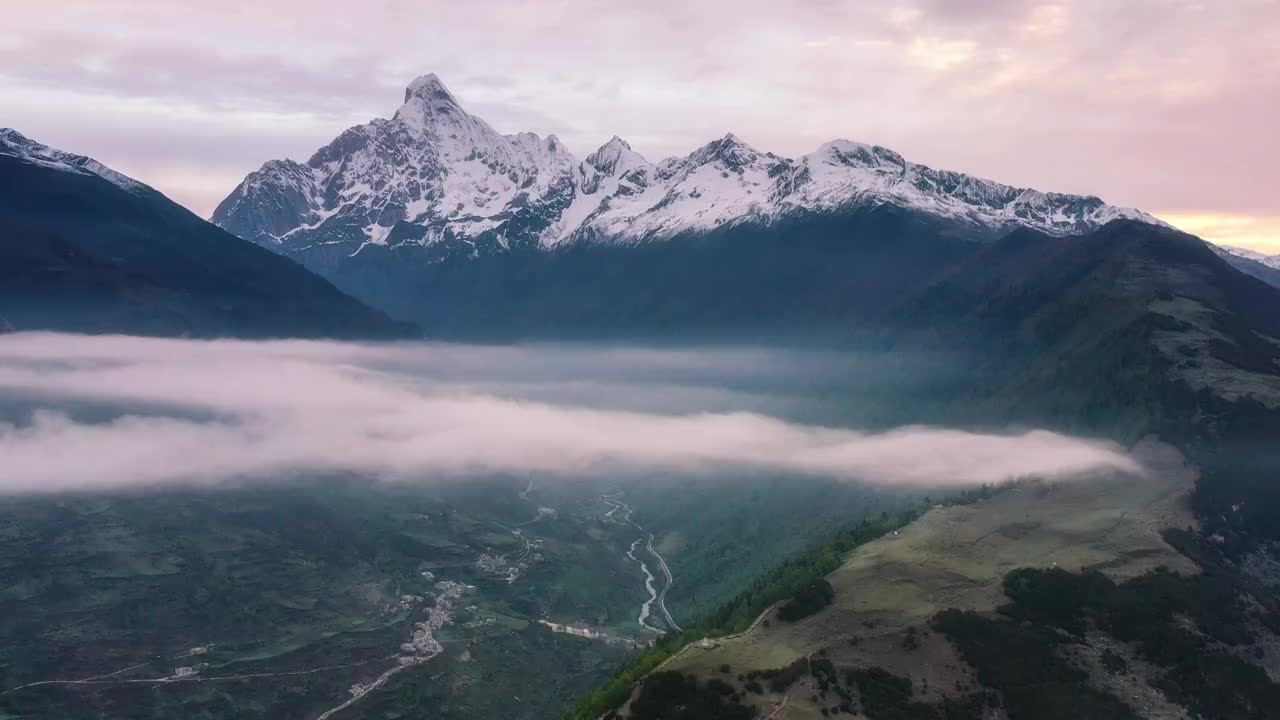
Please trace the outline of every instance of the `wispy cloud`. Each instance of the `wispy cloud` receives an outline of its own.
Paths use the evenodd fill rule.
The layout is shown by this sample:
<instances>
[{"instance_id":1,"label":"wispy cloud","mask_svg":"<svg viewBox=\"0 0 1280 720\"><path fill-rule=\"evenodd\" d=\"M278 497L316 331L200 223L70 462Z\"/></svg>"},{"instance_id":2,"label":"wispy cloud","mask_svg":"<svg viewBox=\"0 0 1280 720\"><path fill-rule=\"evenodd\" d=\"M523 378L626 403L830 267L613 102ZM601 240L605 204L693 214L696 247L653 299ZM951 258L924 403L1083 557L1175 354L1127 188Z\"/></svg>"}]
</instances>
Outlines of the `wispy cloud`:
<instances>
[{"instance_id":1,"label":"wispy cloud","mask_svg":"<svg viewBox=\"0 0 1280 720\"><path fill-rule=\"evenodd\" d=\"M736 362L756 378L767 377L784 358L766 353L711 351L707 354L598 348L477 348L443 345L364 345L306 342L194 341L32 334L0 337L0 396L12 417L0 429L0 493L54 492L238 480L264 481L295 473L354 472L407 482L464 477L479 473L541 473L571 477L607 470L776 471L918 486L974 485L1027 476L1063 477L1096 472L1141 473L1139 465L1115 447L1043 431L1003 435L911 426L879 434L799 424L747 411L692 411L689 406L734 391L713 379L726 361ZM566 402L566 374L582 370L594 381L590 402ZM618 397L668 395L669 408L639 411Z\"/></svg>"},{"instance_id":2,"label":"wispy cloud","mask_svg":"<svg viewBox=\"0 0 1280 720\"><path fill-rule=\"evenodd\" d=\"M1235 214L1204 212L1157 212L1156 215L1166 222L1185 231L1217 244L1249 248L1268 254L1280 254L1280 216L1259 215L1255 216Z\"/></svg>"}]
</instances>

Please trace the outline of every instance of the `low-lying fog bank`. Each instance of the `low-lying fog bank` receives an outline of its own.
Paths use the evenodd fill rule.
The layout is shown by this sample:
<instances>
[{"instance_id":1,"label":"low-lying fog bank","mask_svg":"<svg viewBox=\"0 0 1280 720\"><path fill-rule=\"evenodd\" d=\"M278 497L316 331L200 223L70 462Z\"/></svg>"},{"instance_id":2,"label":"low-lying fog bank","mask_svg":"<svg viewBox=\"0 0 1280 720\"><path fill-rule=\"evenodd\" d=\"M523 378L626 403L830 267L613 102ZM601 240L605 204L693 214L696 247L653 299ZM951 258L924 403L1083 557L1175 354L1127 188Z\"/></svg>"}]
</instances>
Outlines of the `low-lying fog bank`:
<instances>
[{"instance_id":1,"label":"low-lying fog bank","mask_svg":"<svg viewBox=\"0 0 1280 720\"><path fill-rule=\"evenodd\" d=\"M894 485L943 486L995 483L1024 476L1069 477L1100 471L1142 472L1141 466L1113 445L1038 430L996 434L912 425L873 433L786 420L804 404L857 404L857 386L847 376L865 374L867 384L895 365L893 358L853 358L838 353L744 348L666 349L579 345L497 347L423 343L378 345L329 342L197 341L36 333L0 336L0 492L31 493L270 478L297 472L353 472L415 482L496 472L535 472L571 477L602 470L663 469L698 472L738 469L790 471Z\"/></svg>"}]
</instances>

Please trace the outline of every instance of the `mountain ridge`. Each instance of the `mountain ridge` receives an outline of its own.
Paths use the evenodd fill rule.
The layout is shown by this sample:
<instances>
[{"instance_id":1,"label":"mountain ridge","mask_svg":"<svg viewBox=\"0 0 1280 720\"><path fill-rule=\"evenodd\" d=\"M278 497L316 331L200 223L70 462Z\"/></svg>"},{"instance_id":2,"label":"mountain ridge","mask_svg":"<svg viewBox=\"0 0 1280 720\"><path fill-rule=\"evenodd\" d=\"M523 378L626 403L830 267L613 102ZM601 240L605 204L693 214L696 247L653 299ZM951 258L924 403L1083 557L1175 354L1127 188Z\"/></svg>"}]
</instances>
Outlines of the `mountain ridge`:
<instances>
[{"instance_id":1,"label":"mountain ridge","mask_svg":"<svg viewBox=\"0 0 1280 720\"><path fill-rule=\"evenodd\" d=\"M0 176L7 190L0 197L0 328L7 330L52 330L169 335L269 337L404 337L410 330L337 290L333 285L294 262L216 228L153 189L90 158L46 146L11 129L0 129Z\"/></svg>"},{"instance_id":2,"label":"mountain ridge","mask_svg":"<svg viewBox=\"0 0 1280 720\"><path fill-rule=\"evenodd\" d=\"M133 193L159 193L149 186L117 171L92 158L64 151L38 142L11 128L0 128L0 153L11 155L33 163L45 164L50 167L69 172L83 172L101 177L121 189Z\"/></svg>"},{"instance_id":3,"label":"mountain ridge","mask_svg":"<svg viewBox=\"0 0 1280 720\"><path fill-rule=\"evenodd\" d=\"M1216 245L1225 253L1232 256L1254 261L1273 269L1280 270L1280 253L1274 254L1268 254L1242 247L1227 245Z\"/></svg>"},{"instance_id":4,"label":"mountain ridge","mask_svg":"<svg viewBox=\"0 0 1280 720\"><path fill-rule=\"evenodd\" d=\"M214 211L211 220L225 229L323 270L374 245L423 247L426 263L459 252L477 255L523 247L546 249L570 242L647 242L744 223L768 224L799 215L833 213L888 203L946 218L991 236L1025 225L1059 236L1087 231L1119 217L1163 224L1142 211L1107 205L1096 197L1037 191L917 164L886 148L836 139L797 159L757 150L730 133L685 155L651 163L616 136L580 161L553 135L543 138L532 133L502 134L464 108L436 75L429 73L408 84L403 105L392 116L349 128L303 163L287 160L270 161L248 176Z\"/></svg>"},{"instance_id":5,"label":"mountain ridge","mask_svg":"<svg viewBox=\"0 0 1280 720\"><path fill-rule=\"evenodd\" d=\"M1269 255L1248 249L1231 246L1217 245L1212 245L1213 250L1224 260L1241 272L1254 277L1275 287L1280 287L1280 255Z\"/></svg>"}]
</instances>

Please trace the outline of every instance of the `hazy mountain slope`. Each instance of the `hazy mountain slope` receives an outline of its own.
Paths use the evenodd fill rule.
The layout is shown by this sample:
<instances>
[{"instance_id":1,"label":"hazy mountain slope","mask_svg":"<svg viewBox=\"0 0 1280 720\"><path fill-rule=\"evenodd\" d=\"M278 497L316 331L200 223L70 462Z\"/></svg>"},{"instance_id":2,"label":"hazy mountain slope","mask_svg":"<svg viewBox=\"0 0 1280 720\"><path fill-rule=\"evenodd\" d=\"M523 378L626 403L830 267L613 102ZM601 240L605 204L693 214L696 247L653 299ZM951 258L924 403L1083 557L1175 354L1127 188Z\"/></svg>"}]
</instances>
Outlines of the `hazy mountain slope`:
<instances>
[{"instance_id":1,"label":"hazy mountain slope","mask_svg":"<svg viewBox=\"0 0 1280 720\"><path fill-rule=\"evenodd\" d=\"M685 673L732 704L756 708L757 716L798 719L818 717L1041 720L1045 718L1265 718L1280 696L1280 686L1266 675L1280 670L1280 660L1269 650L1277 644L1274 597L1267 589L1210 561L1203 570L1169 544L1183 545L1186 533L1161 534L1163 528L1191 525L1186 494L1194 474L1171 448L1147 441L1134 450L1150 470L1151 477L1098 477L1051 485L1032 483L976 503L933 510L905 528L857 548L829 578L831 603L798 620L773 607L747 633L688 646L660 668L665 673ZM673 706L659 692L669 678L660 674L649 677L621 715L639 720L664 716L648 710ZM703 717L737 717L724 710Z\"/></svg>"},{"instance_id":2,"label":"hazy mountain slope","mask_svg":"<svg viewBox=\"0 0 1280 720\"><path fill-rule=\"evenodd\" d=\"M1280 255L1268 255L1247 249L1214 245L1214 250L1230 264L1237 269L1276 287L1280 287Z\"/></svg>"},{"instance_id":3,"label":"hazy mountain slope","mask_svg":"<svg viewBox=\"0 0 1280 720\"><path fill-rule=\"evenodd\" d=\"M1272 439L1280 427L1280 317L1274 310L1280 302L1280 290L1236 270L1200 239L1170 229L1120 221L1082 238L1056 240L1025 232L1012 235L957 267L901 312L923 324L948 329L952 343L967 337L990 349L986 361L973 369L974 384L957 398L954 421L977 416L1039 423L1131 441L1151 432L1178 445L1204 473L1195 497L1198 514L1241 548L1253 546L1259 538L1280 538L1280 453Z\"/></svg>"},{"instance_id":4,"label":"hazy mountain slope","mask_svg":"<svg viewBox=\"0 0 1280 720\"><path fill-rule=\"evenodd\" d=\"M395 315L415 318L430 334L460 337L727 337L742 340L786 337L839 336L946 267L975 251L976 244L946 240L971 237L933 219L887 205L837 216L811 216L765 226L741 226L654 243L629 245L574 243L547 251L523 250L425 266L411 264L396 247L371 249L352 259L336 282Z\"/></svg>"},{"instance_id":5,"label":"hazy mountain slope","mask_svg":"<svg viewBox=\"0 0 1280 720\"><path fill-rule=\"evenodd\" d=\"M1005 602L1000 583L1007 572L1019 567L1102 568L1111 578L1134 578L1162 565L1193 574L1196 566L1160 538L1160 527L1191 523L1187 497L1194 474L1182 466L1176 452L1153 443L1140 447L1137 454L1160 474L1149 482L1125 476L1102 476L1055 486L1031 486L977 503L932 510L911 525L854 550L843 565L828 577L835 594L831 606L795 622L781 619L776 609L765 614L766 621L740 636L688 648L663 668L707 679L718 677L735 685L742 703L756 706L764 717L777 707L779 719L823 716L822 710L845 706L836 716L873 717L877 701L872 692L859 693L856 682L844 687L844 669L877 667L912 680L911 703L936 705L965 697L980 686L974 671L940 633L930 632L930 621L941 611L954 608L990 613ZM763 677L755 693L738 677L780 669L805 658L831 661L839 670L832 682L821 682L807 671L776 685ZM919 705L906 718L940 717Z\"/></svg>"},{"instance_id":6,"label":"hazy mountain slope","mask_svg":"<svg viewBox=\"0 0 1280 720\"><path fill-rule=\"evenodd\" d=\"M1220 250L1224 257L1229 256L1254 261L1270 268L1280 270L1280 254L1269 254L1257 251L1239 247L1222 245L1223 246L1215 246L1215 250Z\"/></svg>"},{"instance_id":7,"label":"hazy mountain slope","mask_svg":"<svg viewBox=\"0 0 1280 720\"><path fill-rule=\"evenodd\" d=\"M941 324L990 338L1029 363L1024 371L1027 388L1052 388L1062 377L1075 376L1077 384L1087 382L1089 373L1120 383L1124 369L1103 367L1101 361L1130 363L1135 382L1174 380L1230 398L1239 397L1242 383L1258 382L1249 392L1270 399L1278 371L1276 338L1280 336L1280 317L1270 310L1280 298L1279 290L1235 270L1198 238L1170 229L1132 222L1116 222L1084 237L1053 238L1029 231L1015 232L946 272L944 277L898 311L922 324ZM1143 397L1136 384L1130 388L1135 399Z\"/></svg>"},{"instance_id":8,"label":"hazy mountain slope","mask_svg":"<svg viewBox=\"0 0 1280 720\"><path fill-rule=\"evenodd\" d=\"M168 334L274 336L389 336L405 330L289 260L266 251L206 223L152 189L89 160L40 145L11 130L0 131L0 174L6 189L0 196L0 314L5 328Z\"/></svg>"},{"instance_id":9,"label":"hazy mountain slope","mask_svg":"<svg viewBox=\"0 0 1280 720\"><path fill-rule=\"evenodd\" d=\"M811 718L1071 718L1266 717L1280 698L1280 657L1272 555L1280 521L1280 454L1273 440L1280 431L1280 321L1273 312L1280 291L1236 270L1201 240L1166 228L1118 221L1081 238L1055 238L1022 230L982 249L892 311L902 324L934 328L941 343L980 343L988 355L972 372L972 385L953 396L949 422L1035 422L1098 433L1131 442L1152 432L1184 449L1193 467L1184 467L1177 453L1144 440L1136 445L1151 474L1051 487L1029 486L963 507L935 509L907 528L855 550L828 578L831 601L800 620L785 621L776 606L742 636L692 644L640 684L619 715L637 720L660 717L680 705L706 704L705 717Z\"/></svg>"},{"instance_id":10,"label":"hazy mountain slope","mask_svg":"<svg viewBox=\"0 0 1280 720\"><path fill-rule=\"evenodd\" d=\"M947 408L932 421L969 424L1033 423L1111 437L1129 444L1153 433L1183 450L1194 471L1160 453L1148 464L1153 476L1060 490L1029 488L966 508L932 512L910 529L854 552L845 568L830 576L834 605L792 626L772 611L748 635L705 647L697 643L662 670L691 673L696 684L659 674L646 681L624 716L653 719L679 703L708 703L707 717L743 717L740 704L777 719L834 716L919 718L1214 717L1261 718L1280 693L1263 668L1277 671L1274 578L1272 555L1280 532L1280 469L1280 319L1273 313L1280 291L1235 269L1197 237L1149 224L1115 221L1088 236L1057 238L1024 229L985 245L888 309L886 325L924 330L937 346L971 346L983 349L962 386L943 388ZM1184 491L1199 472L1190 503L1171 513L1164 487ZM1156 537L1163 529L1166 541L1198 562L1203 575ZM1161 563L1185 574L1143 573ZM1114 579L1062 571L1106 570ZM959 512L965 522L937 523ZM1043 570L1006 576L1020 566ZM997 613L1007 596L1019 602Z\"/></svg>"}]
</instances>

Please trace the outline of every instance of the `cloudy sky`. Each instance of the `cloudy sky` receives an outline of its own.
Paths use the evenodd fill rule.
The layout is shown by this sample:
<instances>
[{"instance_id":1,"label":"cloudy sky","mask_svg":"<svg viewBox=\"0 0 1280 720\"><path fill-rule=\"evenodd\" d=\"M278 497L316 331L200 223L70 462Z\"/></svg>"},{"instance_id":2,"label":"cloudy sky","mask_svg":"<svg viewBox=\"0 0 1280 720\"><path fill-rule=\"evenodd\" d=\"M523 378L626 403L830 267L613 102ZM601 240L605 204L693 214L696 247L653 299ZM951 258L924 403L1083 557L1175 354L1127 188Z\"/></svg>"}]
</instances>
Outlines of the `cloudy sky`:
<instances>
[{"instance_id":1,"label":"cloudy sky","mask_svg":"<svg viewBox=\"0 0 1280 720\"><path fill-rule=\"evenodd\" d=\"M1280 0L1058 0L902 0L898 2L807 0L786 4L741 0L614 2L603 0L364 0L220 0L0 0L0 122L54 146L90 155L155 186L205 217L245 174L273 157L305 158L347 126L394 113L410 78L436 71L467 108L504 132L555 133L581 156L617 133L651 159L683 153L730 130L761 149L795 156L837 137L887 145L915 161L1042 189L1098 194L1112 203L1140 207L1210 239L1280 252L1277 110L1280 106Z\"/></svg>"}]
</instances>

